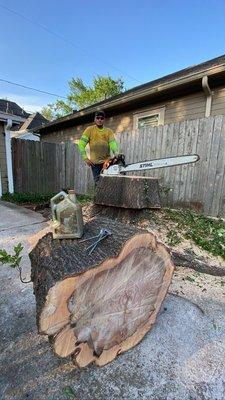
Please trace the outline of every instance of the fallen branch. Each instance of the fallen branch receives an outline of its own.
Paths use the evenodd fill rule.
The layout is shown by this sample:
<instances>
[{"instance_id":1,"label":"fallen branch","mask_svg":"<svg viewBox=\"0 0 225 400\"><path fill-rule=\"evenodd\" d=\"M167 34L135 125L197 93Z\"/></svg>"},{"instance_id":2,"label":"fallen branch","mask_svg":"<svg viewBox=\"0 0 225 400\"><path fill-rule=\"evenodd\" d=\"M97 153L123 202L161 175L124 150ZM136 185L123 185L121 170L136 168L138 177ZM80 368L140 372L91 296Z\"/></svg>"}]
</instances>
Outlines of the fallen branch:
<instances>
[{"instance_id":1,"label":"fallen branch","mask_svg":"<svg viewBox=\"0 0 225 400\"><path fill-rule=\"evenodd\" d=\"M191 250L188 249L183 252L171 251L171 256L175 266L180 266L190 268L202 273L204 273L216 276L225 276L225 267L213 265L208 264L205 260L202 260L196 257L196 254Z\"/></svg>"}]
</instances>

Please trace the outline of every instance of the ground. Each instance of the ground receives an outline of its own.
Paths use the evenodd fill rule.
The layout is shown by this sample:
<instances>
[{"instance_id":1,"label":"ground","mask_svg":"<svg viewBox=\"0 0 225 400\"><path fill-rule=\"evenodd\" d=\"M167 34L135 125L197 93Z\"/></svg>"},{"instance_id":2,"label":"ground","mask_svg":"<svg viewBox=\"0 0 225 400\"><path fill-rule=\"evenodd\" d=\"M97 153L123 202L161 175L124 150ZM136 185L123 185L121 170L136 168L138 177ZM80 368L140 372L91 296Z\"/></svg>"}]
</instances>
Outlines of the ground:
<instances>
[{"instance_id":1,"label":"ground","mask_svg":"<svg viewBox=\"0 0 225 400\"><path fill-rule=\"evenodd\" d=\"M18 271L4 265L0 267L1 278L0 285L0 344L1 348L0 395L0 400L64 400L68 399L103 400L137 399L176 400L224 400L225 394L225 276L214 276L197 272L189 268L177 267L168 293L154 327L136 347L121 355L113 362L102 368L91 366L83 370L76 369L70 359L60 359L55 356L47 339L37 333L35 317L35 300L32 289L32 283L24 284L20 282ZM23 278L29 281L30 265L28 253L43 229L48 230L49 226L41 214L7 203L0 202L0 248L5 248L9 253L19 241L24 246L22 262ZM215 258L213 262L222 265L221 259ZM90 208L86 212L86 217L89 217Z\"/></svg>"}]
</instances>

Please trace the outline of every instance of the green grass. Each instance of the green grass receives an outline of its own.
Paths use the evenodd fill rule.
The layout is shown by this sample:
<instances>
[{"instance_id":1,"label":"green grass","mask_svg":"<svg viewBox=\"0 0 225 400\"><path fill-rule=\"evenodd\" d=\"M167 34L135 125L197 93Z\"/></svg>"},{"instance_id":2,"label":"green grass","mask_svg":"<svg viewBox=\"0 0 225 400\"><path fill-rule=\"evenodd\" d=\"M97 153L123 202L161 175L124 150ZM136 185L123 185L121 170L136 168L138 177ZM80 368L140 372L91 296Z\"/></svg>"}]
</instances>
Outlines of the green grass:
<instances>
[{"instance_id":1,"label":"green grass","mask_svg":"<svg viewBox=\"0 0 225 400\"><path fill-rule=\"evenodd\" d=\"M2 200L19 204L39 204L50 203L50 199L57 194L55 193L49 193L45 194L39 193L16 193L12 194L8 193L4 193L1 198ZM78 201L82 204L84 204L92 200L94 196L88 195L78 195L77 197Z\"/></svg>"},{"instance_id":2,"label":"green grass","mask_svg":"<svg viewBox=\"0 0 225 400\"><path fill-rule=\"evenodd\" d=\"M42 204L50 201L51 197L52 197L56 194L54 193L49 193L45 194L37 193L16 193L12 194L8 193L6 193L2 195L1 199L5 201L17 203L19 204L23 203L31 203Z\"/></svg>"},{"instance_id":3,"label":"green grass","mask_svg":"<svg viewBox=\"0 0 225 400\"><path fill-rule=\"evenodd\" d=\"M77 197L78 201L82 204L84 204L88 202L93 201L93 196L91 195L77 195Z\"/></svg>"},{"instance_id":4,"label":"green grass","mask_svg":"<svg viewBox=\"0 0 225 400\"><path fill-rule=\"evenodd\" d=\"M190 239L199 247L207 251L216 256L220 256L225 260L225 225L224 221L220 220L215 220L200 214L194 212L189 210L177 210L165 209L166 219L175 222L176 226L175 225L176 231L180 232L186 239Z\"/></svg>"},{"instance_id":5,"label":"green grass","mask_svg":"<svg viewBox=\"0 0 225 400\"><path fill-rule=\"evenodd\" d=\"M167 236L168 244L171 244L169 245L174 246L180 243L181 243L182 239L180 236L175 230L171 229L168 233Z\"/></svg>"}]
</instances>

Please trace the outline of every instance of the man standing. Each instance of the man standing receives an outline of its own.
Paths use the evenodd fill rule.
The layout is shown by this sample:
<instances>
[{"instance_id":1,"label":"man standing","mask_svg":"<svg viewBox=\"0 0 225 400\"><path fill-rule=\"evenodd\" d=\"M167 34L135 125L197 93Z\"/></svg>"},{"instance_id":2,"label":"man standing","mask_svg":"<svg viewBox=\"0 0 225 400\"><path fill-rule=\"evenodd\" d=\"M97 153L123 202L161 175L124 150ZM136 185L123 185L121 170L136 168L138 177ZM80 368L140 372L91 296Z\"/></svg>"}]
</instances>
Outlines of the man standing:
<instances>
[{"instance_id":1,"label":"man standing","mask_svg":"<svg viewBox=\"0 0 225 400\"><path fill-rule=\"evenodd\" d=\"M101 170L102 170L104 162L110 158L110 150L116 156L118 153L118 145L116 141L113 133L111 129L104 127L105 114L104 111L97 111L95 114L95 120L94 118L95 125L90 126L86 128L78 144L79 149L86 164L91 167L94 179L95 185L96 185L99 179ZM88 159L85 148L89 142L90 148L90 157Z\"/></svg>"}]
</instances>

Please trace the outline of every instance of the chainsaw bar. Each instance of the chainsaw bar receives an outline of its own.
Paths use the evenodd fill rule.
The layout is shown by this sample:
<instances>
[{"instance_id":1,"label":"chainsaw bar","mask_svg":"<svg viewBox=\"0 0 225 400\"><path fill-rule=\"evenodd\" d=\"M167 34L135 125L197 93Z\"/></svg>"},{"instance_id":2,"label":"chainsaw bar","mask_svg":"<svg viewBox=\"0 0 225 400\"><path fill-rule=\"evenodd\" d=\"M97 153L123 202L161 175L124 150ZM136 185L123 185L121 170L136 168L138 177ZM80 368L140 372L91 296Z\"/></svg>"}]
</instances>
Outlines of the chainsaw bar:
<instances>
[{"instance_id":1,"label":"chainsaw bar","mask_svg":"<svg viewBox=\"0 0 225 400\"><path fill-rule=\"evenodd\" d=\"M107 169L103 171L103 175L115 175L122 174L128 172L140 171L166 167L175 166L192 163L199 161L199 157L196 153L192 155L186 155L164 158L158 159L131 164L125 165L127 166L117 165L119 164L112 165Z\"/></svg>"}]
</instances>

